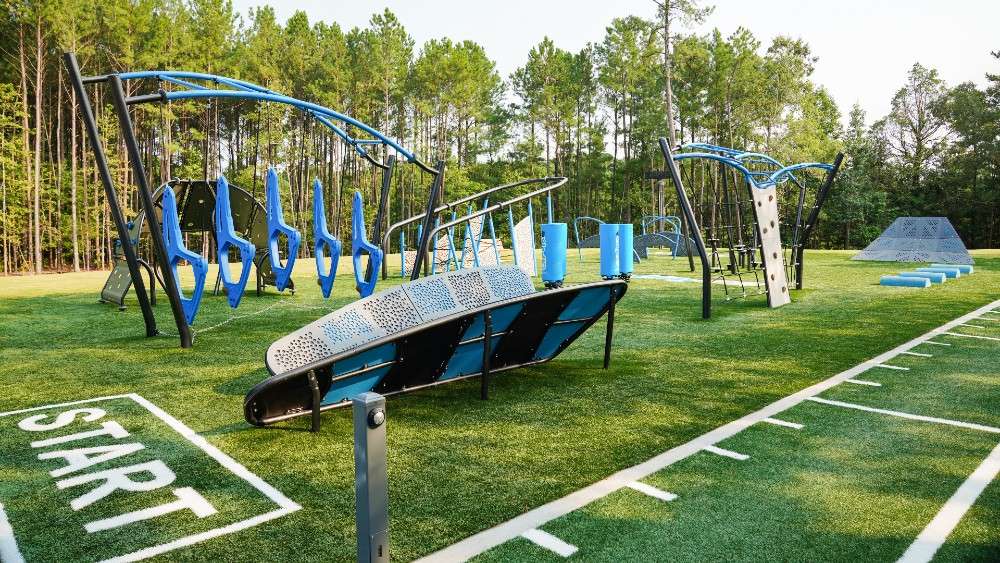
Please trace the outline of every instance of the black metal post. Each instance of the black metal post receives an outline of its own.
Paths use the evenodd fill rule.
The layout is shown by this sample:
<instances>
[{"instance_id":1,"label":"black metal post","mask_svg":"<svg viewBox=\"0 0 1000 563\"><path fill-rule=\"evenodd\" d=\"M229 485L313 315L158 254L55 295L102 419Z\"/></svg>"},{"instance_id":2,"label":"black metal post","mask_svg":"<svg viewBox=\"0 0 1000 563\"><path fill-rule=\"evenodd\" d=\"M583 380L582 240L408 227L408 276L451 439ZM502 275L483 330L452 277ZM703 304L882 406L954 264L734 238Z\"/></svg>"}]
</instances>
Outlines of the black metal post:
<instances>
[{"instance_id":1,"label":"black metal post","mask_svg":"<svg viewBox=\"0 0 1000 563\"><path fill-rule=\"evenodd\" d=\"M190 348L192 344L192 334L183 311L177 281L167 267L169 263L160 225L156 215L156 211L146 172L142 163L142 156L135 135L121 79L116 75L111 75L109 79L111 94L135 179L149 229L156 263L160 268L167 296L170 303L182 348Z\"/></svg>"},{"instance_id":2,"label":"black metal post","mask_svg":"<svg viewBox=\"0 0 1000 563\"><path fill-rule=\"evenodd\" d=\"M309 371L307 375L308 382L310 387L312 403L311 424L311 432L315 433L319 432L321 424L321 395L318 381L315 375L314 371Z\"/></svg>"},{"instance_id":3,"label":"black metal post","mask_svg":"<svg viewBox=\"0 0 1000 563\"><path fill-rule=\"evenodd\" d=\"M382 169L382 180L380 193L380 197L371 239L377 243L382 242L382 232L388 208L388 202L390 186L396 159L395 155L390 155L386 160L384 167ZM383 256L381 272L384 280L387 274L387 261L384 256L388 253L388 248L383 248ZM368 280L372 279L372 263L369 258L365 279Z\"/></svg>"},{"instance_id":4,"label":"black metal post","mask_svg":"<svg viewBox=\"0 0 1000 563\"><path fill-rule=\"evenodd\" d=\"M796 289L802 289L803 285L802 279L804 268L804 251L810 237L813 229L818 220L819 214L844 158L844 153L838 153L835 158L832 169L829 170L824 182L817 196L816 202L804 226L801 237L799 241L799 252L796 263Z\"/></svg>"},{"instance_id":5,"label":"black metal post","mask_svg":"<svg viewBox=\"0 0 1000 563\"><path fill-rule=\"evenodd\" d=\"M609 368L610 365L614 323L614 317L616 305L615 292L615 285L610 285L609 300L608 319L606 329L605 341L604 360L603 366L605 370Z\"/></svg>"},{"instance_id":6,"label":"black metal post","mask_svg":"<svg viewBox=\"0 0 1000 563\"><path fill-rule=\"evenodd\" d=\"M481 400L487 400L488 396L490 372L490 363L492 352L492 315L489 309L484 314L484 336L483 359L483 364L481 380Z\"/></svg>"},{"instance_id":7,"label":"black metal post","mask_svg":"<svg viewBox=\"0 0 1000 563\"><path fill-rule=\"evenodd\" d=\"M144 283L135 249L131 241L127 222L118 203L118 199L94 115L90 104L90 100L85 90L78 63L74 53L68 52L64 54L64 62L71 82L80 102L79 108L95 158L95 164L101 178L110 210L130 273L135 291L144 319L147 338L158 335L154 313Z\"/></svg>"},{"instance_id":8,"label":"black metal post","mask_svg":"<svg viewBox=\"0 0 1000 563\"><path fill-rule=\"evenodd\" d=\"M711 269L707 253L701 233L690 202L685 192L677 165L672 156L672 152L667 140L661 137L659 143L666 162L666 166L675 185L681 208L691 232L691 236L694 240L702 265L703 290L702 295L702 317L708 319L711 315Z\"/></svg>"},{"instance_id":9,"label":"black metal post","mask_svg":"<svg viewBox=\"0 0 1000 563\"><path fill-rule=\"evenodd\" d=\"M436 174L432 183L427 203L425 215L422 225L421 235L411 274L411 281L419 278L421 274L421 266L426 267L425 259L429 244L430 238L430 231L432 230L434 221L434 212L444 178L444 160L439 160L436 165Z\"/></svg>"}]
</instances>

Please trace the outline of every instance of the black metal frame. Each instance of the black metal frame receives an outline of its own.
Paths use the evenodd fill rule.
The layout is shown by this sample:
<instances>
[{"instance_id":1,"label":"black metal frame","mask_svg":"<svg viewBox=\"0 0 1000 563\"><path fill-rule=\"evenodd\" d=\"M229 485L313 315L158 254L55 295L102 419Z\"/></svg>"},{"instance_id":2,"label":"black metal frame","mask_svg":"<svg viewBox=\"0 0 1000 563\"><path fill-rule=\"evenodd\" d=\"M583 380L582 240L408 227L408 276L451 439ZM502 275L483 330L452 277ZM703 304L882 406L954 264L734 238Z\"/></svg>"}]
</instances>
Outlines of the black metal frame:
<instances>
[{"instance_id":1,"label":"black metal frame","mask_svg":"<svg viewBox=\"0 0 1000 563\"><path fill-rule=\"evenodd\" d=\"M798 252L795 257L796 289L802 289L803 285L804 257L806 246L818 220L819 215L822 206L825 202L832 184L838 173L844 158L844 153L838 153L834 160L832 169L828 171L825 180L818 193L815 203L805 224L798 242Z\"/></svg>"}]
</instances>

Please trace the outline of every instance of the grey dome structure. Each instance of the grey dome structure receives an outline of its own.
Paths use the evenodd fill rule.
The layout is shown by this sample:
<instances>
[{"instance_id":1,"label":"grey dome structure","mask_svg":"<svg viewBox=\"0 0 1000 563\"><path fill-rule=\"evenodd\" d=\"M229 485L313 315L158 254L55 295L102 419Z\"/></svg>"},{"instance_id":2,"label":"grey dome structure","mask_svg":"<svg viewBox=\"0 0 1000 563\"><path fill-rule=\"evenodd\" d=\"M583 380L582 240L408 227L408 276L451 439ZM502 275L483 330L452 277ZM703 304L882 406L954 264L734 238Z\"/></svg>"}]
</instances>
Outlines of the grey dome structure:
<instances>
[{"instance_id":1,"label":"grey dome structure","mask_svg":"<svg viewBox=\"0 0 1000 563\"><path fill-rule=\"evenodd\" d=\"M929 262L953 264L973 264L974 261L950 221L945 217L899 217L874 241L851 259L871 261L916 262Z\"/></svg>"}]
</instances>

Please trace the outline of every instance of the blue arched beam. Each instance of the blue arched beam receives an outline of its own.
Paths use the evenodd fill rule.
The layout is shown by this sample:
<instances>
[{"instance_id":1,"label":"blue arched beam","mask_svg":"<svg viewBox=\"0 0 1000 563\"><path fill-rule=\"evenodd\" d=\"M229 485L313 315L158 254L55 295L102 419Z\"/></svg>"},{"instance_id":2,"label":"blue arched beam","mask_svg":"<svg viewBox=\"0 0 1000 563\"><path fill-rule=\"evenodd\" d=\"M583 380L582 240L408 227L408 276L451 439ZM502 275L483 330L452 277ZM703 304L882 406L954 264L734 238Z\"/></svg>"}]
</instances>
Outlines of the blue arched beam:
<instances>
[{"instance_id":1,"label":"blue arched beam","mask_svg":"<svg viewBox=\"0 0 1000 563\"><path fill-rule=\"evenodd\" d=\"M168 266L177 286L180 299L187 324L192 325L199 308L206 280L208 268L207 261L200 255L191 251L184 246L179 222L175 192L168 186L164 191L162 201L162 232L167 252ZM181 261L186 261L191 265L195 280L195 286L190 297L185 297L180 288L181 284L178 273L178 266Z\"/></svg>"},{"instance_id":2,"label":"blue arched beam","mask_svg":"<svg viewBox=\"0 0 1000 563\"><path fill-rule=\"evenodd\" d=\"M380 272L383 255L382 250L377 246L370 243L367 239L362 198L361 193L356 191L353 197L352 206L352 255L354 274L357 290L362 298L369 296L373 293ZM367 252L372 267L366 270L371 274L365 279L365 270L361 264L361 257Z\"/></svg>"},{"instance_id":3,"label":"blue arched beam","mask_svg":"<svg viewBox=\"0 0 1000 563\"><path fill-rule=\"evenodd\" d=\"M342 243L331 234L327 226L322 185L319 179L315 179L313 186L313 219L315 246L314 247L318 279L324 298L328 298L331 292L336 274L340 255L342 251ZM328 271L326 270L325 259L326 255L330 256L331 263Z\"/></svg>"},{"instance_id":4,"label":"blue arched beam","mask_svg":"<svg viewBox=\"0 0 1000 563\"><path fill-rule=\"evenodd\" d=\"M605 222L601 220L590 216L582 216L575 218L573 223L574 229L574 236L576 244L578 249L578 253L580 261L582 261L582 250L580 246L581 242L580 240L579 233L578 225L580 221L594 221L599 225Z\"/></svg>"},{"instance_id":5,"label":"blue arched beam","mask_svg":"<svg viewBox=\"0 0 1000 563\"><path fill-rule=\"evenodd\" d=\"M221 279L226 291L229 304L232 308L238 307L247 283L256 250L253 244L239 236L234 227L229 196L229 186L225 177L220 175L216 187L215 226L216 241L218 249L218 262ZM229 248L235 248L239 251L242 266L239 279L234 281L229 270Z\"/></svg>"},{"instance_id":6,"label":"blue arched beam","mask_svg":"<svg viewBox=\"0 0 1000 563\"><path fill-rule=\"evenodd\" d=\"M280 198L278 175L275 169L271 166L267 172L265 183L269 258L271 267L275 274L275 286L278 291L283 291L288 287L300 245L301 237L300 232L285 222ZM279 238L283 233L287 240L287 248L284 254L285 264L281 263L282 252L279 246Z\"/></svg>"}]
</instances>

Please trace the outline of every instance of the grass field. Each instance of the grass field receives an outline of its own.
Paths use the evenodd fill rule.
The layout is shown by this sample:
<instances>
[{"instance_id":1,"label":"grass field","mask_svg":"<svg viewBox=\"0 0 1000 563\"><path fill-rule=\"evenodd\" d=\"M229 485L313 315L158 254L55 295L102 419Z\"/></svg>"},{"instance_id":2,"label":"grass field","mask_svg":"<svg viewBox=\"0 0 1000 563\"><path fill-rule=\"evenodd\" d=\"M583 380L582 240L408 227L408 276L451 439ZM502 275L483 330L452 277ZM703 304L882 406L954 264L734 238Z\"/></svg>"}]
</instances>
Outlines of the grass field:
<instances>
[{"instance_id":1,"label":"grass field","mask_svg":"<svg viewBox=\"0 0 1000 563\"><path fill-rule=\"evenodd\" d=\"M600 370L604 331L598 325L552 363L497 376L488 402L478 401L478 381L463 381L388 399L391 542L393 558L407 560L426 555L631 466L857 364L1000 297L1000 251L975 252L977 274L927 289L878 287L878 275L900 270L897 264L851 262L847 251L808 252L805 290L792 292L793 304L769 311L762 296L728 303L716 299L712 321L700 320L699 285L635 279L617 311L612 369ZM0 412L135 392L171 415L303 508L289 515L169 553L165 558L213 561L351 560L355 551L351 418L347 410L326 414L320 434L308 433L305 420L258 430L242 421L244 392L266 376L262 355L271 341L354 299L345 259L331 301L322 302L307 260L297 268L297 295L246 295L239 310L231 313L223 297L205 296L194 349L180 350L175 337L143 338L141 317L133 302L126 313L95 302L106 273L0 278ZM649 478L649 483L680 495L673 503L657 504L640 493L625 490L551 524L598 559L649 559L652 554L758 559L896 559L996 442L996 437L855 413L820 404L804 404L786 415L806 426L800 431L775 426L755 427L725 443L726 448L753 454L743 462L700 453ZM191 485L226 509L197 523L189 513L168 515L139 534L119 534L113 541L72 543L94 517L89 507L74 512L68 503L87 488L57 490L48 471L60 464L42 460L8 424L0 425L0 497L26 560L81 559L109 558L217 519L223 524L273 508L171 431L128 406L115 406L115 417L139 428L134 434ZM876 374L883 386L840 385L823 397L1000 426L996 347L984 341L964 343L932 358L904 358L914 370ZM992 483L940 553L943 560L983 560L999 550L1000 485ZM657 256L637 266L637 273L684 274L686 260ZM571 251L569 283L596 279L597 255L591 250L581 264ZM540 557L534 546L518 539L486 555L500 559ZM114 496L93 505L103 516L128 508ZM165 300L156 309L162 331L173 330ZM784 515L779 520L754 517L760 513ZM625 533L630 542L609 542Z\"/></svg>"}]
</instances>

